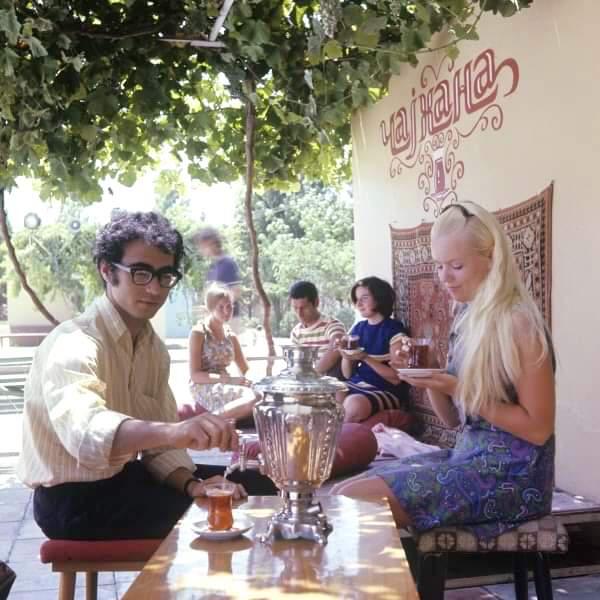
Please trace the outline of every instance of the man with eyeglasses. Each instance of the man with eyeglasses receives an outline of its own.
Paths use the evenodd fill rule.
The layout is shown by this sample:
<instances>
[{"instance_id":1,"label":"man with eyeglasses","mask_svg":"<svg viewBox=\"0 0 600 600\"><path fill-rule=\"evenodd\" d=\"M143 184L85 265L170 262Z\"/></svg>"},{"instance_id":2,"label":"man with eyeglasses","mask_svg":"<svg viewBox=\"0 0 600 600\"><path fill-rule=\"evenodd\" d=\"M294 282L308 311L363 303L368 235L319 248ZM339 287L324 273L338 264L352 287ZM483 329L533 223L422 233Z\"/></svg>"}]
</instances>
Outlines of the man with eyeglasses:
<instances>
[{"instance_id":1,"label":"man with eyeglasses","mask_svg":"<svg viewBox=\"0 0 600 600\"><path fill-rule=\"evenodd\" d=\"M168 383L170 359L166 347L148 323L165 302L170 291L182 277L179 269L184 254L182 237L163 216L152 213L118 213L98 234L93 255L106 292L82 315L57 326L37 350L25 390L23 442L17 473L23 482L34 489L34 519L48 537L58 539L103 539L158 538L167 534L195 497L203 495L205 482L198 478L196 468L185 449L237 448L237 438L231 424L209 412L178 423L176 405ZM237 497L247 494L242 486L237 486Z\"/></svg>"}]
</instances>

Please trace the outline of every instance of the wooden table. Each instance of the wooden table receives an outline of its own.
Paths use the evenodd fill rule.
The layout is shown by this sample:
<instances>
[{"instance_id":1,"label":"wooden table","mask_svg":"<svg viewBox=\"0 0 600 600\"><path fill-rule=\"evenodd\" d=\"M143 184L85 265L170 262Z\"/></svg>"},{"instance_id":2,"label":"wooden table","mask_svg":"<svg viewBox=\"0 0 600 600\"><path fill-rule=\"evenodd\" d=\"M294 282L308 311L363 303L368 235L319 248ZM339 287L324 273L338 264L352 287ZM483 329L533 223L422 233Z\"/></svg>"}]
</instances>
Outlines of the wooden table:
<instances>
[{"instance_id":1,"label":"wooden table","mask_svg":"<svg viewBox=\"0 0 600 600\"><path fill-rule=\"evenodd\" d=\"M366 598L419 600L387 501L357 501L339 496L319 498L333 527L326 546L305 540L277 540L268 545L258 541L258 535L266 529L268 517L281 506L279 497L253 497L234 511L248 517L256 523L249 533L234 540L219 542L198 539L191 528L192 522L206 520L205 506L193 505L161 545L153 557L134 581L122 600L196 600L202 598L242 598L250 600L293 597L305 600L338 598L353 599Z\"/></svg>"}]
</instances>

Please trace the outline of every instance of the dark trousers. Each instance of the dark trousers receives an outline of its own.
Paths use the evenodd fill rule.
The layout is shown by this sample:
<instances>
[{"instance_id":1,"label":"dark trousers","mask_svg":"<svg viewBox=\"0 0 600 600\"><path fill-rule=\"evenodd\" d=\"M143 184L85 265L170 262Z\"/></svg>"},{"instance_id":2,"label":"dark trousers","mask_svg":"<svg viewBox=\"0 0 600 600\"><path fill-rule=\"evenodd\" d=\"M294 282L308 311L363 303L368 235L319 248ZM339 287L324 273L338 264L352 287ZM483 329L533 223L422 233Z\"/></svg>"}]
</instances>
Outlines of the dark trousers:
<instances>
[{"instance_id":1,"label":"dark trousers","mask_svg":"<svg viewBox=\"0 0 600 600\"><path fill-rule=\"evenodd\" d=\"M126 464L123 470L111 478L92 482L67 483L49 487L37 487L34 493L34 519L49 539L95 540L146 538L164 538L191 504L191 498L165 484L158 483L139 460ZM242 483L251 495L272 495L278 491L269 478L252 471L236 472L229 478L237 483ZM196 472L197 476L204 478L223 473L224 467L200 466Z\"/></svg>"}]
</instances>

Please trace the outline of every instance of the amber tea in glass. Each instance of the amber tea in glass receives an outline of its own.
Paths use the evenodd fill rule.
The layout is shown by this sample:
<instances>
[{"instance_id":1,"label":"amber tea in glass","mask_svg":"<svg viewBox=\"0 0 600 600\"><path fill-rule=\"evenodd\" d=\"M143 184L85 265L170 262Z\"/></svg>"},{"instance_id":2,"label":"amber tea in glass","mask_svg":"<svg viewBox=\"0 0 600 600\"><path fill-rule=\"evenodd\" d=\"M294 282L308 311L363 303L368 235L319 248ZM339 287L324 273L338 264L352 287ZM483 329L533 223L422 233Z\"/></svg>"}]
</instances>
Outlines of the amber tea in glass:
<instances>
[{"instance_id":1,"label":"amber tea in glass","mask_svg":"<svg viewBox=\"0 0 600 600\"><path fill-rule=\"evenodd\" d=\"M208 501L208 514L207 521L210 529L216 531L221 531L231 529L233 525L232 500L235 488L235 484L227 482L206 485L206 494Z\"/></svg>"}]
</instances>

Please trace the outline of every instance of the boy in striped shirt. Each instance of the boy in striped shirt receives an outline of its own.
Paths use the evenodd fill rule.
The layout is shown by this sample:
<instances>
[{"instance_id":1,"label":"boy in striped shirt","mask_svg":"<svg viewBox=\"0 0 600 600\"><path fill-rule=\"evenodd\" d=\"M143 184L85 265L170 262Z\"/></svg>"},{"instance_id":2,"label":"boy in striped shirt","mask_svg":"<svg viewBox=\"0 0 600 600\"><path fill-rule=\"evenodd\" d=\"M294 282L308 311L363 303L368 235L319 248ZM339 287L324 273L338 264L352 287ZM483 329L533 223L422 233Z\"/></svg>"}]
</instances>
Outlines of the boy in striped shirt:
<instances>
[{"instance_id":1,"label":"boy in striped shirt","mask_svg":"<svg viewBox=\"0 0 600 600\"><path fill-rule=\"evenodd\" d=\"M298 281L290 287L289 295L291 306L300 322L294 327L290 335L292 344L317 346L319 348L318 359L315 367L318 373L330 375L341 378L340 363L341 357L334 343L346 334L344 326L339 320L322 315L318 309L319 301L317 287L310 281Z\"/></svg>"}]
</instances>

